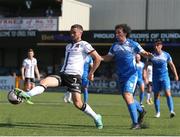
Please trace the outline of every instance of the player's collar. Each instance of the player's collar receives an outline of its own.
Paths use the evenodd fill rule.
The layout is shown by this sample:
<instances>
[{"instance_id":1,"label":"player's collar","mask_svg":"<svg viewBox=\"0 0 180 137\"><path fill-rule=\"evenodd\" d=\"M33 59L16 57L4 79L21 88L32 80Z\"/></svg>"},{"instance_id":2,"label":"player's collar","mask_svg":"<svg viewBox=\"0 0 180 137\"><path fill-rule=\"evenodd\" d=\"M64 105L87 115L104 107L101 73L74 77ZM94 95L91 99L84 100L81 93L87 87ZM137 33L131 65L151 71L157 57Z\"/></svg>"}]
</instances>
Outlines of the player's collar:
<instances>
[{"instance_id":1,"label":"player's collar","mask_svg":"<svg viewBox=\"0 0 180 137\"><path fill-rule=\"evenodd\" d=\"M81 42L82 40L78 41L72 41L72 44L75 44Z\"/></svg>"},{"instance_id":2,"label":"player's collar","mask_svg":"<svg viewBox=\"0 0 180 137\"><path fill-rule=\"evenodd\" d=\"M156 56L157 55L161 55L163 53L162 49L160 53L159 53L155 51Z\"/></svg>"},{"instance_id":3,"label":"player's collar","mask_svg":"<svg viewBox=\"0 0 180 137\"><path fill-rule=\"evenodd\" d=\"M124 42L118 41L120 44L121 45L123 45L127 43L128 42L127 38Z\"/></svg>"}]
</instances>

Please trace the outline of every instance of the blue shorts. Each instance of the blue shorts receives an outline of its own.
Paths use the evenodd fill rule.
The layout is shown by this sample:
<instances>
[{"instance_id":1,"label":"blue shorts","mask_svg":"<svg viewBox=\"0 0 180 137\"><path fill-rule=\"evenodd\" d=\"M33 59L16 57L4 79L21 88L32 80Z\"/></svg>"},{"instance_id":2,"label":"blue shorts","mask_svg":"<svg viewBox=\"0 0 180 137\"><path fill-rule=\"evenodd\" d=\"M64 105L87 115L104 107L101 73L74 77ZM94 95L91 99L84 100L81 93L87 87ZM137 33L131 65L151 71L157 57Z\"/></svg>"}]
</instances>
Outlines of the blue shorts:
<instances>
[{"instance_id":1,"label":"blue shorts","mask_svg":"<svg viewBox=\"0 0 180 137\"><path fill-rule=\"evenodd\" d=\"M89 79L87 78L82 78L82 86L84 87L88 87L89 85Z\"/></svg>"},{"instance_id":2,"label":"blue shorts","mask_svg":"<svg viewBox=\"0 0 180 137\"><path fill-rule=\"evenodd\" d=\"M167 77L160 80L154 79L153 80L152 84L153 92L155 92L156 93L161 91L162 90L167 91L165 90L170 90L171 86L170 85L170 81L169 77Z\"/></svg>"},{"instance_id":3,"label":"blue shorts","mask_svg":"<svg viewBox=\"0 0 180 137\"><path fill-rule=\"evenodd\" d=\"M139 87L143 84L144 84L144 80L142 79L138 79L137 84Z\"/></svg>"},{"instance_id":4,"label":"blue shorts","mask_svg":"<svg viewBox=\"0 0 180 137\"><path fill-rule=\"evenodd\" d=\"M138 77L137 73L134 74L130 76L130 77L125 80L122 81L120 78L120 90L123 95L124 92L128 92L132 94L134 93L137 82Z\"/></svg>"}]
</instances>

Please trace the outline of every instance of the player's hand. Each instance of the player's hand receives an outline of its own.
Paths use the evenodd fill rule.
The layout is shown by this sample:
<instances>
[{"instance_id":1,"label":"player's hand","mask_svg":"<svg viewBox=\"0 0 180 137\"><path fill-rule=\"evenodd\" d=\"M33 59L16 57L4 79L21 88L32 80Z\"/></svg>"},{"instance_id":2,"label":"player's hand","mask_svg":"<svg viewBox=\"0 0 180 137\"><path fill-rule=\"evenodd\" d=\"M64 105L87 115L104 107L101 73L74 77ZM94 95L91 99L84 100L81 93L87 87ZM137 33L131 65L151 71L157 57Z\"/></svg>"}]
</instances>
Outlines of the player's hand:
<instances>
[{"instance_id":1,"label":"player's hand","mask_svg":"<svg viewBox=\"0 0 180 137\"><path fill-rule=\"evenodd\" d=\"M148 52L147 53L149 58L153 58L154 56L152 53Z\"/></svg>"},{"instance_id":2,"label":"player's hand","mask_svg":"<svg viewBox=\"0 0 180 137\"><path fill-rule=\"evenodd\" d=\"M91 81L94 81L94 74L93 73L89 73L88 79Z\"/></svg>"},{"instance_id":3,"label":"player's hand","mask_svg":"<svg viewBox=\"0 0 180 137\"><path fill-rule=\"evenodd\" d=\"M22 80L25 80L25 78L26 77L22 76Z\"/></svg>"},{"instance_id":4,"label":"player's hand","mask_svg":"<svg viewBox=\"0 0 180 137\"><path fill-rule=\"evenodd\" d=\"M178 81L179 79L179 77L177 76L175 76L175 80Z\"/></svg>"}]
</instances>

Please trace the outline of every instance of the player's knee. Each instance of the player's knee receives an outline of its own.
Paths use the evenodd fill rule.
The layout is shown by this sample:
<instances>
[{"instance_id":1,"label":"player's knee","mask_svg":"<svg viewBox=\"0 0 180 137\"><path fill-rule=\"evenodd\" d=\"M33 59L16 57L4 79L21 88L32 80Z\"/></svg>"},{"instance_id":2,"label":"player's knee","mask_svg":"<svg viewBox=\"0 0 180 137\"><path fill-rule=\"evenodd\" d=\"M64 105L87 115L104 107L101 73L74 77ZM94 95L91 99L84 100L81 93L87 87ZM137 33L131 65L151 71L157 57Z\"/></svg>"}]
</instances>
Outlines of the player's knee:
<instances>
[{"instance_id":1,"label":"player's knee","mask_svg":"<svg viewBox=\"0 0 180 137\"><path fill-rule=\"evenodd\" d=\"M83 103L80 109L81 111L85 111L87 104L85 103Z\"/></svg>"},{"instance_id":2,"label":"player's knee","mask_svg":"<svg viewBox=\"0 0 180 137\"><path fill-rule=\"evenodd\" d=\"M35 85L36 84L32 83L30 89L31 87L31 89L35 87Z\"/></svg>"},{"instance_id":3,"label":"player's knee","mask_svg":"<svg viewBox=\"0 0 180 137\"><path fill-rule=\"evenodd\" d=\"M77 102L74 102L74 106L79 109L81 108L81 104Z\"/></svg>"},{"instance_id":4,"label":"player's knee","mask_svg":"<svg viewBox=\"0 0 180 137\"><path fill-rule=\"evenodd\" d=\"M159 93L154 93L154 98L156 99L160 98L160 93L158 92Z\"/></svg>"},{"instance_id":5,"label":"player's knee","mask_svg":"<svg viewBox=\"0 0 180 137\"><path fill-rule=\"evenodd\" d=\"M131 93L127 92L126 91L123 95L123 97L126 103L129 104L133 103L134 101L133 95Z\"/></svg>"},{"instance_id":6,"label":"player's knee","mask_svg":"<svg viewBox=\"0 0 180 137\"><path fill-rule=\"evenodd\" d=\"M166 97L171 96L171 92L170 91L166 91L168 92L165 92Z\"/></svg>"},{"instance_id":7,"label":"player's knee","mask_svg":"<svg viewBox=\"0 0 180 137\"><path fill-rule=\"evenodd\" d=\"M42 85L46 82L45 81L44 79L40 81L41 86Z\"/></svg>"}]
</instances>

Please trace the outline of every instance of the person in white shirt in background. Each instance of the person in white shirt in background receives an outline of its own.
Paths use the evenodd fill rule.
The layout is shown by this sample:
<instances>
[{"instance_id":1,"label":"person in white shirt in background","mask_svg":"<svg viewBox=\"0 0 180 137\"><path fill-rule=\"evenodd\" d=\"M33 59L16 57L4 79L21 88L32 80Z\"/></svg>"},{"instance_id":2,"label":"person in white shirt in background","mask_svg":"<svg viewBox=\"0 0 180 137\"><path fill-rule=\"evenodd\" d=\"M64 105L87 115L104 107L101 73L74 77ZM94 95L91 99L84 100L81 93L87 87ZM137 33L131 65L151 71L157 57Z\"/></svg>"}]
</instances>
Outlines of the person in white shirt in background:
<instances>
[{"instance_id":1,"label":"person in white shirt in background","mask_svg":"<svg viewBox=\"0 0 180 137\"><path fill-rule=\"evenodd\" d=\"M28 52L28 57L23 60L21 71L22 79L24 82L24 90L27 91L31 90L34 86L35 88L35 73L36 75L38 80L40 80L40 76L39 71L37 64L37 60L38 59L34 58L34 53L33 49L29 49Z\"/></svg>"},{"instance_id":2,"label":"person in white shirt in background","mask_svg":"<svg viewBox=\"0 0 180 137\"><path fill-rule=\"evenodd\" d=\"M153 74L152 69L152 63L148 61L147 62L144 68L147 70L145 71L144 71L143 75L144 73L144 77L145 83L147 87L147 91L146 102L148 105L152 105L153 104L152 97L152 93L153 95L152 90L152 72Z\"/></svg>"}]
</instances>

